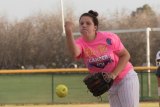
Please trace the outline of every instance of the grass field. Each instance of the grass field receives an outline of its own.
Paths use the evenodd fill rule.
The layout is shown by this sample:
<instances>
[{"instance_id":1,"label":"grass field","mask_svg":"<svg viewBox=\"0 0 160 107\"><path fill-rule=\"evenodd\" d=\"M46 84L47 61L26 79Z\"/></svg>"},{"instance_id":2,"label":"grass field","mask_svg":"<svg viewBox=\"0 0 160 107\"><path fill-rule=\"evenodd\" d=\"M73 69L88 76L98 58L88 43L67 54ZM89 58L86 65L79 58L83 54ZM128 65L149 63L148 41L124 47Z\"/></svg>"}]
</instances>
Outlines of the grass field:
<instances>
[{"instance_id":1,"label":"grass field","mask_svg":"<svg viewBox=\"0 0 160 107\"><path fill-rule=\"evenodd\" d=\"M11 74L13 75L8 74L4 75L0 75L0 104L47 104L51 104L76 103L80 103L78 104L85 103L94 103L92 102L99 103L106 103L108 100L106 94L102 96L102 101L99 99L92 96L87 90L84 84L83 83L83 78L84 78L86 74L78 74L74 73L70 74L69 73L65 73L63 74ZM150 100L151 99L152 101L158 98L157 89L157 82L156 78L154 74L151 75L151 97L148 97L147 86L147 75L145 72L143 75L139 74L139 76L141 87L140 93L141 95L141 100L144 99ZM69 90L69 94L64 98L62 99L57 97L55 93L55 87L59 84L65 84L67 85ZM144 107L146 107L151 104L146 104L148 105Z\"/></svg>"},{"instance_id":2,"label":"grass field","mask_svg":"<svg viewBox=\"0 0 160 107\"><path fill-rule=\"evenodd\" d=\"M109 107L109 104L108 103L105 103L101 104L64 104L50 105L3 105L6 107ZM153 102L155 103L151 102L147 102L143 103L140 103L140 106L138 107L159 107L159 106L158 102Z\"/></svg>"}]
</instances>

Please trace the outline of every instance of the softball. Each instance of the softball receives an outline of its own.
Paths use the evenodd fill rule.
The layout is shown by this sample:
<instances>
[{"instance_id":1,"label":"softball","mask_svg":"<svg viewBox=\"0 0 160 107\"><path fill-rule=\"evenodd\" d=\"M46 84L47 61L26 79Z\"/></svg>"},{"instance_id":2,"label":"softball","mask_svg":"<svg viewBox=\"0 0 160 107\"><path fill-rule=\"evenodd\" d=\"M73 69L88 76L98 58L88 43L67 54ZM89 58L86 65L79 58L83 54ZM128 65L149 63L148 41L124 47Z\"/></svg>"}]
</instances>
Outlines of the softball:
<instances>
[{"instance_id":1,"label":"softball","mask_svg":"<svg viewBox=\"0 0 160 107\"><path fill-rule=\"evenodd\" d=\"M65 95L66 97L68 93L68 89L67 86L63 84L59 84L56 88L56 95L61 98L65 97Z\"/></svg>"}]
</instances>

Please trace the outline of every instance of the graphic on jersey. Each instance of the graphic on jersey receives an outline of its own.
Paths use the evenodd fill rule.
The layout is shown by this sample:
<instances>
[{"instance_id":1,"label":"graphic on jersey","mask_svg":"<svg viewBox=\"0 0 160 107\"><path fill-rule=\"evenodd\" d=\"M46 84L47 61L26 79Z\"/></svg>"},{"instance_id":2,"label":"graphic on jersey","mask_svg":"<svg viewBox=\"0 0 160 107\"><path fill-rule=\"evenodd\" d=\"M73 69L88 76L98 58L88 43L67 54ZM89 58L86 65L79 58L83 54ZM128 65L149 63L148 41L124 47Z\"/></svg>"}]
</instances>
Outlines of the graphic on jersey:
<instances>
[{"instance_id":1,"label":"graphic on jersey","mask_svg":"<svg viewBox=\"0 0 160 107\"><path fill-rule=\"evenodd\" d=\"M109 38L107 38L106 41L108 45L112 45L111 39Z\"/></svg>"},{"instance_id":2,"label":"graphic on jersey","mask_svg":"<svg viewBox=\"0 0 160 107\"><path fill-rule=\"evenodd\" d=\"M108 45L112 45L111 40L112 39L108 38L106 39L107 45L105 44L102 44L98 45L94 48L86 48L84 49L84 53L87 59L87 66L90 68L95 67L99 68L103 68L108 64L114 61L112 59L109 55L104 55L104 53L106 53L108 51L107 46Z\"/></svg>"},{"instance_id":3,"label":"graphic on jersey","mask_svg":"<svg viewBox=\"0 0 160 107\"><path fill-rule=\"evenodd\" d=\"M110 63L113 62L113 61L110 56L105 55L100 57L94 58L89 59L89 62L88 67L91 68L92 67L103 68Z\"/></svg>"},{"instance_id":4,"label":"graphic on jersey","mask_svg":"<svg viewBox=\"0 0 160 107\"><path fill-rule=\"evenodd\" d=\"M107 51L107 46L105 45L100 45L102 44L98 45L97 45L95 49L90 48L86 48L84 49L84 53L86 57L92 57L92 56L100 54L101 55Z\"/></svg>"}]
</instances>

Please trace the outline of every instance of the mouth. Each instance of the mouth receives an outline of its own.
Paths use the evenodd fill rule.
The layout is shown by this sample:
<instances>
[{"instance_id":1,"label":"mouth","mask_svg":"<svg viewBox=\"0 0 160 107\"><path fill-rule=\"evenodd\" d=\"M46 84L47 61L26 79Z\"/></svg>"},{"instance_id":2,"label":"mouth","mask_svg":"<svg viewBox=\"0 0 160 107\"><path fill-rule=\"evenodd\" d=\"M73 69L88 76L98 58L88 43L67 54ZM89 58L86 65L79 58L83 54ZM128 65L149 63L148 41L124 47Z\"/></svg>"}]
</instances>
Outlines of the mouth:
<instances>
[{"instance_id":1,"label":"mouth","mask_svg":"<svg viewBox=\"0 0 160 107\"><path fill-rule=\"evenodd\" d=\"M88 33L88 30L84 29L82 29L81 32L84 36L85 35Z\"/></svg>"},{"instance_id":2,"label":"mouth","mask_svg":"<svg viewBox=\"0 0 160 107\"><path fill-rule=\"evenodd\" d=\"M87 32L89 30L85 29L82 29L82 32Z\"/></svg>"},{"instance_id":3,"label":"mouth","mask_svg":"<svg viewBox=\"0 0 160 107\"><path fill-rule=\"evenodd\" d=\"M83 32L87 32L89 30L85 29L82 29Z\"/></svg>"},{"instance_id":4,"label":"mouth","mask_svg":"<svg viewBox=\"0 0 160 107\"><path fill-rule=\"evenodd\" d=\"M81 29L84 30L88 30L86 29Z\"/></svg>"}]
</instances>

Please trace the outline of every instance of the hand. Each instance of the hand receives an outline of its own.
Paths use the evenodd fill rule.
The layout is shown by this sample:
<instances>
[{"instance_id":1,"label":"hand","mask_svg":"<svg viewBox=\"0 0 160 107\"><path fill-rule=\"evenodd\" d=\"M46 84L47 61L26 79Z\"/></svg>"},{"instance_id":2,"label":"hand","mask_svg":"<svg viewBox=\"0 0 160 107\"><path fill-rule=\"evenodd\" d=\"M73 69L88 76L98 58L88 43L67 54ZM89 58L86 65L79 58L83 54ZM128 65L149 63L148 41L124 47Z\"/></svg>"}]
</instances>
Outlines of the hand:
<instances>
[{"instance_id":1,"label":"hand","mask_svg":"<svg viewBox=\"0 0 160 107\"><path fill-rule=\"evenodd\" d=\"M70 21L66 21L65 24L65 28L66 36L72 36L72 33L74 24Z\"/></svg>"},{"instance_id":2,"label":"hand","mask_svg":"<svg viewBox=\"0 0 160 107\"><path fill-rule=\"evenodd\" d=\"M105 73L104 79L105 78L112 78L113 80L118 76L116 74L112 73Z\"/></svg>"}]
</instances>

